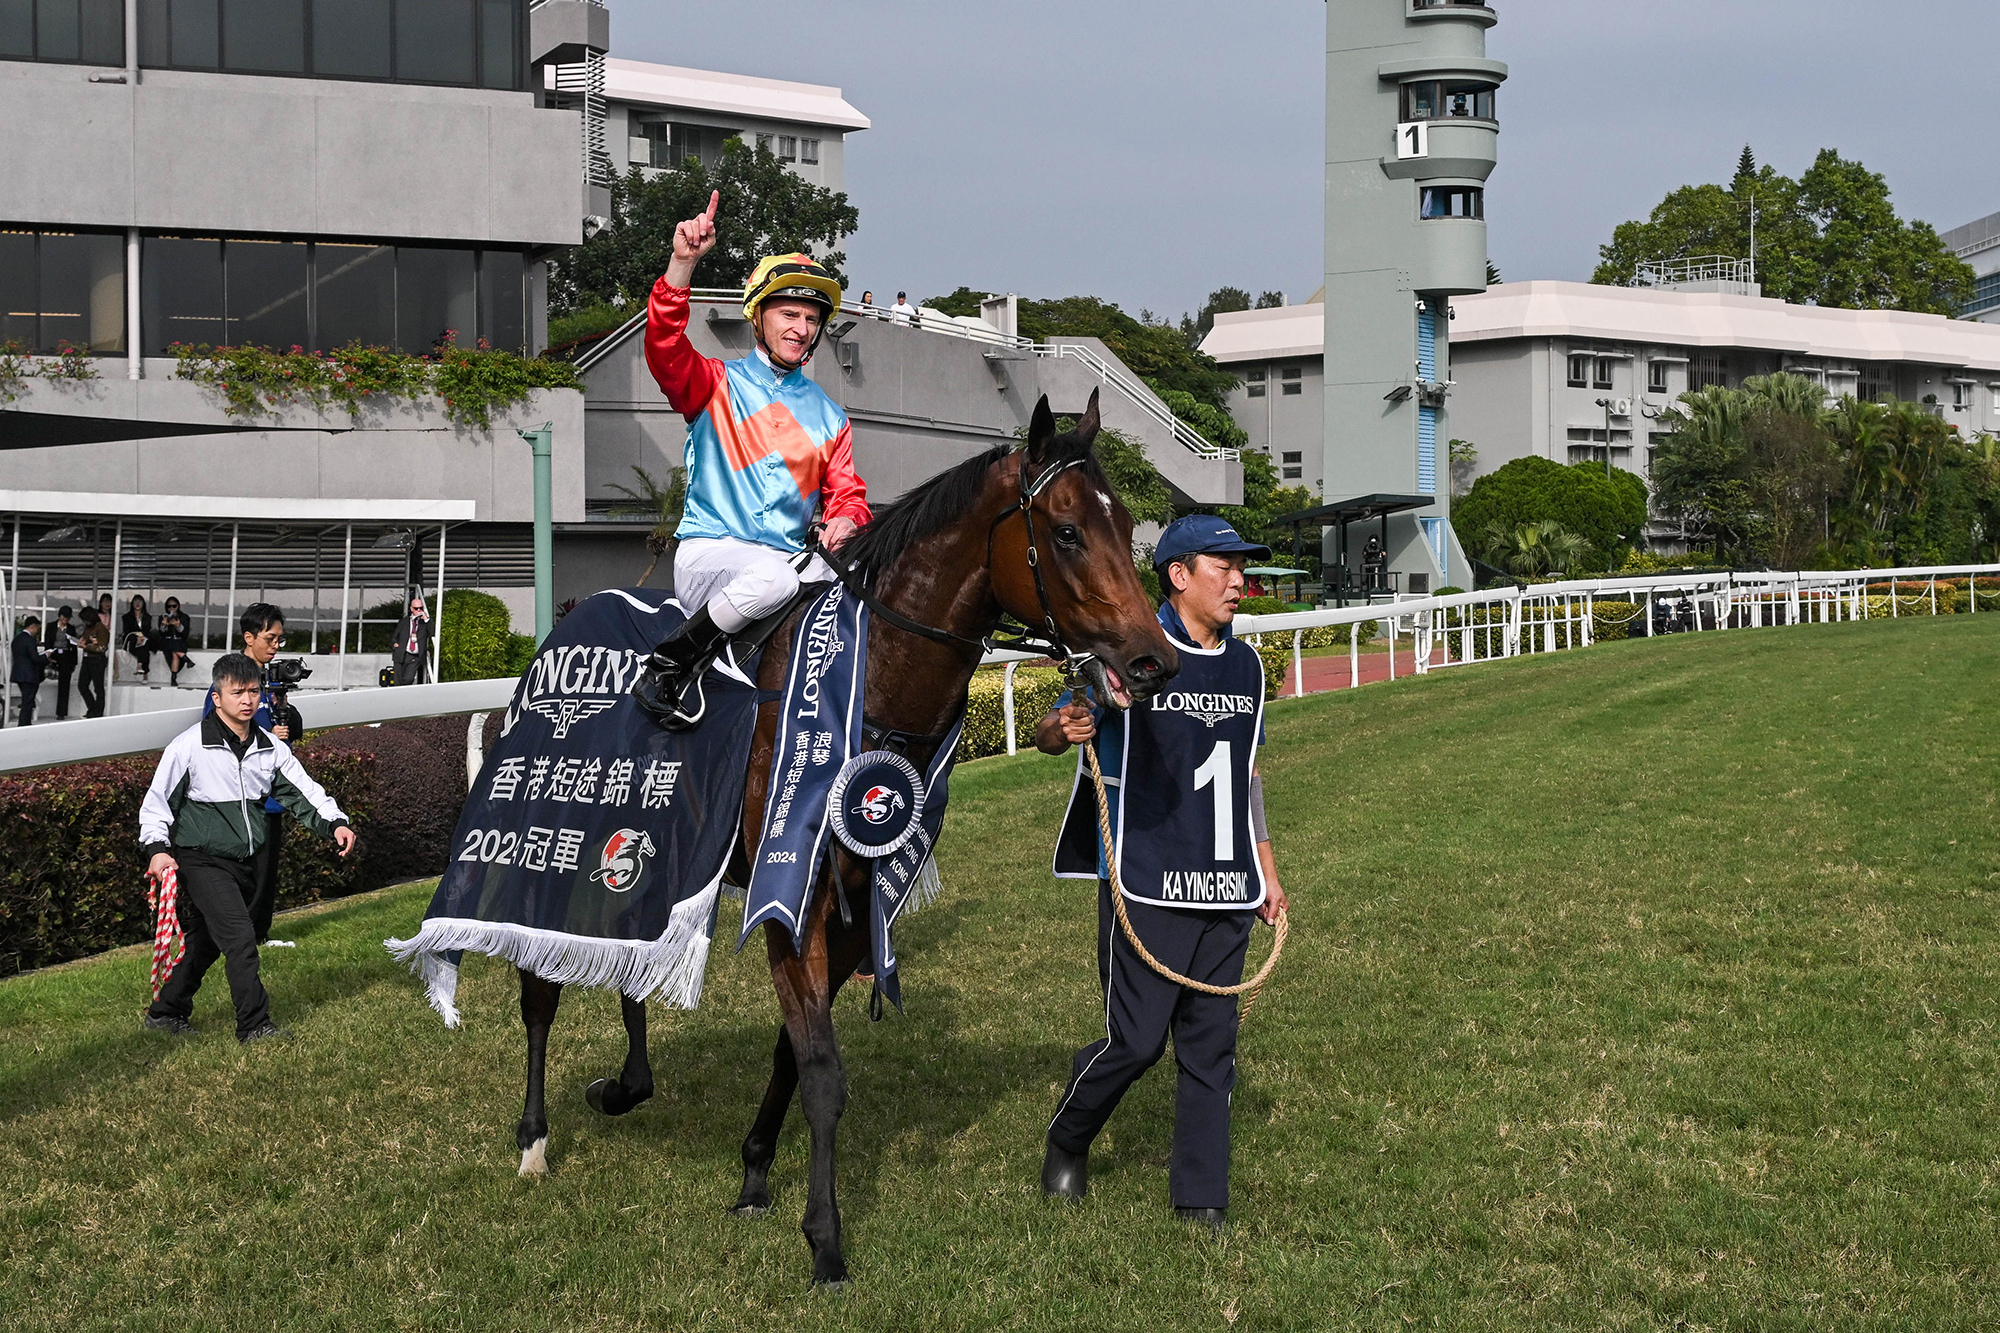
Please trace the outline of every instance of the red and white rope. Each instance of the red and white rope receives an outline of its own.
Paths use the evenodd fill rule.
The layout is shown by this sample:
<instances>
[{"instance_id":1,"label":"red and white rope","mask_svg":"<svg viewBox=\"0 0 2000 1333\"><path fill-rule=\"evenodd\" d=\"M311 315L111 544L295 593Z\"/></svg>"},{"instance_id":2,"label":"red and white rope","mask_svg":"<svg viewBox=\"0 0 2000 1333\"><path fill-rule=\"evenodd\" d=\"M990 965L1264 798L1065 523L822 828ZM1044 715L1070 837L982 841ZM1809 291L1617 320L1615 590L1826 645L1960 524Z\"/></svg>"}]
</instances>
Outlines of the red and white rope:
<instances>
[{"instance_id":1,"label":"red and white rope","mask_svg":"<svg viewBox=\"0 0 2000 1333\"><path fill-rule=\"evenodd\" d=\"M177 870L168 867L155 881L149 878L148 899L155 915L151 971L152 998L158 999L164 982L183 953L185 945L177 908L178 891Z\"/></svg>"}]
</instances>

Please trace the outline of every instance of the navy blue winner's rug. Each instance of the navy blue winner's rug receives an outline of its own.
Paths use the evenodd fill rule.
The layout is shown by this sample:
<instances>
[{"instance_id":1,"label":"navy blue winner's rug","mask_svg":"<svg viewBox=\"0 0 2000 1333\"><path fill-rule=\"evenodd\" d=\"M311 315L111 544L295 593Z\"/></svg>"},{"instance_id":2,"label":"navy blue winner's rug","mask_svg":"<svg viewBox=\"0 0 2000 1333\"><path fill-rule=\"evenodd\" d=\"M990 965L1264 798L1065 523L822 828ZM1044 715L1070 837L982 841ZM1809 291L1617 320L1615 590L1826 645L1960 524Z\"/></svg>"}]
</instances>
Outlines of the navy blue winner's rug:
<instances>
[{"instance_id":1,"label":"navy blue winner's rug","mask_svg":"<svg viewBox=\"0 0 2000 1333\"><path fill-rule=\"evenodd\" d=\"M628 693L647 655L683 618L679 604L658 590L602 591L579 604L557 625L524 675L458 823L445 872L416 937L384 943L424 979L432 1006L456 1027L457 962L466 949L505 959L551 982L618 989L628 996L692 1008L699 1000L725 866L737 834L757 693L748 670L728 655L706 677L707 712L699 728L683 733L666 732L640 713Z\"/></svg>"}]
</instances>

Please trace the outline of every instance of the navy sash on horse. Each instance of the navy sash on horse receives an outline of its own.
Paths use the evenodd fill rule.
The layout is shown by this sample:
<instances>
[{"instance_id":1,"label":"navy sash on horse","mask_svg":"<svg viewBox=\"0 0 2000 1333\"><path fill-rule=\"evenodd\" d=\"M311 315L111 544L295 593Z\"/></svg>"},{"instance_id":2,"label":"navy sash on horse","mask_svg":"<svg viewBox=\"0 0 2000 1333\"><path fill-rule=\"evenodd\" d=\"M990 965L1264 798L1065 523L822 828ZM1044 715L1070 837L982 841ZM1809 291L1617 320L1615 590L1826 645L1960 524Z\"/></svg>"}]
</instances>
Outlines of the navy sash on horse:
<instances>
[{"instance_id":1,"label":"navy sash on horse","mask_svg":"<svg viewBox=\"0 0 2000 1333\"><path fill-rule=\"evenodd\" d=\"M790 664L775 741L762 832L747 891L739 948L755 926L772 919L789 928L795 949L801 949L809 894L831 834L826 817L828 792L859 744L863 725L862 693L868 614L864 604L836 583L812 603L804 616Z\"/></svg>"},{"instance_id":2,"label":"navy sash on horse","mask_svg":"<svg viewBox=\"0 0 2000 1333\"><path fill-rule=\"evenodd\" d=\"M1255 651L1239 641L1225 638L1217 649L1204 650L1176 639L1182 667L1167 690L1105 722L1122 729L1123 753L1117 772L1104 774L1119 792L1113 832L1120 883L1126 898L1161 906L1210 910L1246 910L1262 905L1266 890L1250 817L1249 780L1262 730L1264 675ZM1078 774L1056 852L1055 871L1060 877L1097 877L1098 829L1096 795L1079 753Z\"/></svg>"},{"instance_id":3,"label":"navy sash on horse","mask_svg":"<svg viewBox=\"0 0 2000 1333\"><path fill-rule=\"evenodd\" d=\"M426 980L430 1002L455 1027L457 962L465 949L501 957L551 982L616 988L628 996L692 1008L699 1000L723 870L736 840L757 692L748 674L727 653L706 679L708 713L701 726L684 734L663 730L638 711L628 692L648 652L684 618L678 603L656 590L608 591L586 599L559 622L525 673L457 824L448 865L416 937L384 944Z\"/></svg>"}]
</instances>

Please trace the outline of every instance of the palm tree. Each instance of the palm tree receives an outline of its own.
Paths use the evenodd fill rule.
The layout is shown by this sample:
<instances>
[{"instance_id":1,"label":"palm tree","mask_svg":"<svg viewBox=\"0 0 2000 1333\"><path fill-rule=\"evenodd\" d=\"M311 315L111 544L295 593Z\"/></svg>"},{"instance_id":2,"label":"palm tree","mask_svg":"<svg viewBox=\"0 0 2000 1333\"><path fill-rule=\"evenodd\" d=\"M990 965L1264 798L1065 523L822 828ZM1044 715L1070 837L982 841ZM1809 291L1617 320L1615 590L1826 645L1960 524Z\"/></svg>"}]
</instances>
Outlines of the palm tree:
<instances>
[{"instance_id":1,"label":"palm tree","mask_svg":"<svg viewBox=\"0 0 2000 1333\"><path fill-rule=\"evenodd\" d=\"M1586 557L1594 549L1588 539L1568 531L1553 520L1533 521L1511 527L1497 520L1489 526L1483 556L1490 563L1523 577L1566 572Z\"/></svg>"},{"instance_id":2,"label":"palm tree","mask_svg":"<svg viewBox=\"0 0 2000 1333\"><path fill-rule=\"evenodd\" d=\"M673 546L673 534L680 521L686 498L687 478L685 467L675 466L670 469L663 484L642 467L634 465L633 469L639 484L637 488L618 483L608 483L607 487L624 495L629 503L614 506L610 512L617 514L636 514L656 517L657 521L646 537L645 546L651 557L636 586L644 586L661 558Z\"/></svg>"}]
</instances>

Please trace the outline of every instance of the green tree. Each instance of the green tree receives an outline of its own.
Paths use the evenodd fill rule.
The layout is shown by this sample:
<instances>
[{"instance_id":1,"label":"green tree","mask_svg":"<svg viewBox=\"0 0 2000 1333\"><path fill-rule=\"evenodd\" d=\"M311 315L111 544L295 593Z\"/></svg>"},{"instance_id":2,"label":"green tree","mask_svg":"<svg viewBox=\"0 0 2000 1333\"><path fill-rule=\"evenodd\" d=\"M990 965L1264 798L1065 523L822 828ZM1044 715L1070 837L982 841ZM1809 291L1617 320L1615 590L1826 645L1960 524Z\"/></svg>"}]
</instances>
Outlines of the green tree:
<instances>
[{"instance_id":1,"label":"green tree","mask_svg":"<svg viewBox=\"0 0 2000 1333\"><path fill-rule=\"evenodd\" d=\"M619 492L626 502L613 507L612 513L653 517L657 520L646 538L645 545L651 559L634 586L644 586L662 556L674 544L674 534L682 516L687 492L687 470L682 466L671 467L664 481L659 480L642 467L633 466L638 484L637 488L620 483L607 483L607 488Z\"/></svg>"},{"instance_id":2,"label":"green tree","mask_svg":"<svg viewBox=\"0 0 2000 1333\"><path fill-rule=\"evenodd\" d=\"M1898 309L1953 315L1971 295L1973 271L1948 250L1929 223L1904 221L1894 212L1885 178L1824 148L1804 175L1795 181L1766 166L1759 167L1746 146L1730 185L1686 185L1669 193L1646 220L1621 223L1604 246L1592 282L1623 286L1648 262L1699 255L1750 256L1751 216L1755 207L1757 276L1765 295L1795 303L1861 309Z\"/></svg>"},{"instance_id":3,"label":"green tree","mask_svg":"<svg viewBox=\"0 0 2000 1333\"><path fill-rule=\"evenodd\" d=\"M701 263L697 279L702 285L727 288L744 284L761 256L805 250L839 275L846 255L835 247L858 228L858 213L844 194L813 185L786 168L769 150L755 149L735 139L725 142L721 159L709 168L690 156L680 168L648 175L637 168L612 181L610 227L559 257L551 266L550 314L559 316L597 305L614 305L620 297L626 309L637 310L671 260L673 232L678 223L703 211L712 190L722 195L716 218L718 245Z\"/></svg>"},{"instance_id":4,"label":"green tree","mask_svg":"<svg viewBox=\"0 0 2000 1333\"><path fill-rule=\"evenodd\" d=\"M1580 568L1604 569L1641 536L1647 518L1645 484L1636 476L1619 468L1607 479L1601 462L1567 466L1536 456L1518 458L1478 479L1464 498L1452 505L1452 521L1462 546L1475 552L1486 548L1495 525L1511 533L1530 523L1553 523L1586 543L1589 551L1578 554Z\"/></svg>"},{"instance_id":5,"label":"green tree","mask_svg":"<svg viewBox=\"0 0 2000 1333\"><path fill-rule=\"evenodd\" d=\"M1522 577L1569 573L1587 562L1594 549L1589 541L1552 520L1533 521L1516 525L1497 520L1488 524L1483 545L1477 548L1486 562Z\"/></svg>"}]
</instances>

